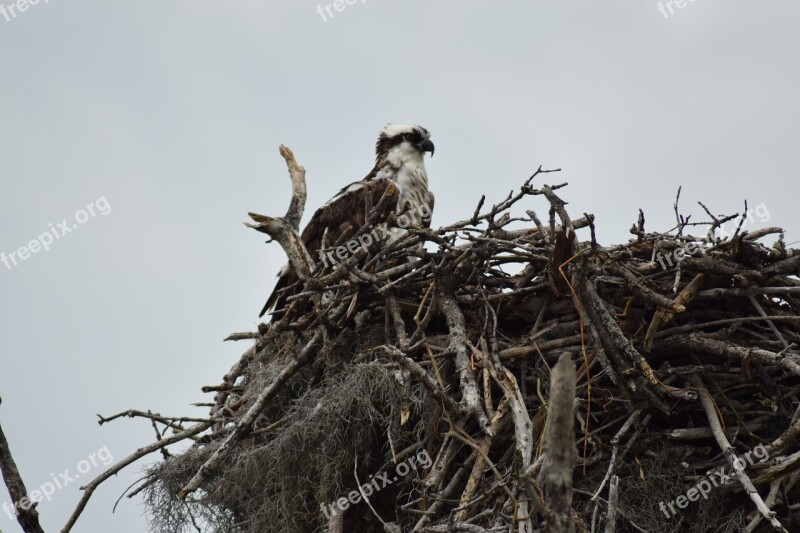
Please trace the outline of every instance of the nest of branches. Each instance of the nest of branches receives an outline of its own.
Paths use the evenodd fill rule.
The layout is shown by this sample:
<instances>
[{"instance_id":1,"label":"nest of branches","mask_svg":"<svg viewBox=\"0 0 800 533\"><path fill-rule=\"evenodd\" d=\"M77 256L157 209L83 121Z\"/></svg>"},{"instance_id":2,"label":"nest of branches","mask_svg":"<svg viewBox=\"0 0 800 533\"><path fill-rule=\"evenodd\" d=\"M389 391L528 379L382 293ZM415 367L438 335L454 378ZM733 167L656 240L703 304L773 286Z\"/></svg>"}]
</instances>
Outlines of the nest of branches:
<instances>
[{"instance_id":1,"label":"nest of branches","mask_svg":"<svg viewBox=\"0 0 800 533\"><path fill-rule=\"evenodd\" d=\"M800 423L797 398L800 388L800 251L786 249L780 228L743 232L741 216L715 217L701 224L682 217L675 202L676 227L665 233L647 232L641 212L629 243L607 247L596 242L592 215L571 218L560 196L563 185L537 186L547 172L540 170L517 191L489 209L481 201L471 218L437 229L410 227L407 236L387 247L378 242L336 265L314 265L296 233L305 201L304 170L282 146L293 183L293 197L287 216L275 218L251 214L255 227L281 244L301 277L281 317L256 332L231 336L255 341L218 385L204 389L215 394L209 418L186 419L132 411L126 415L150 417L156 427L170 429L150 451L185 438L194 440L189 448L150 467L144 486L153 530L267 531L607 531L797 531ZM377 203L362 234L393 218ZM725 223L739 224L731 238L720 238L717 230ZM527 209L538 202L543 217ZM761 243L771 235L775 245Z\"/></svg>"}]
</instances>

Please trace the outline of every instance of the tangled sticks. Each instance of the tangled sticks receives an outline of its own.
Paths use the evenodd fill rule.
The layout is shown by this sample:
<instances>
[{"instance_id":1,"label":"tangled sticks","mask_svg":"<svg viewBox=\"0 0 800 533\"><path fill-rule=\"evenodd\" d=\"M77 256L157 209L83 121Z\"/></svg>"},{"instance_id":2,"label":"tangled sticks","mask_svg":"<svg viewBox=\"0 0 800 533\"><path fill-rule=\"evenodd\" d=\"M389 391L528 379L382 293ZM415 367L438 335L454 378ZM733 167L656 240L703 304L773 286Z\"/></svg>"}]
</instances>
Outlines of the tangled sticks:
<instances>
[{"instance_id":1,"label":"tangled sticks","mask_svg":"<svg viewBox=\"0 0 800 533\"><path fill-rule=\"evenodd\" d=\"M142 486L155 531L179 531L203 522L217 531L570 531L716 531L797 530L800 422L800 299L800 253L784 247L782 230L737 231L729 240L715 236L725 219L713 217L701 238L687 233L698 226L676 212L676 227L668 233L647 232L641 212L628 244L604 247L596 242L593 215L571 219L559 195L565 184L535 188L530 184L548 173L541 168L516 192L485 211L481 201L470 218L436 230L410 226L408 235L393 244L363 247L338 265L316 265L296 238L305 200L304 171L289 150L281 147L294 187L288 216L275 218L252 215L254 228L278 240L301 276L280 319L255 331L230 337L256 341L218 385L203 389L216 395L208 418L183 419L132 411L120 415L149 417L158 430L194 440L190 448L151 467ZM545 199L549 215L543 223L533 210L516 217L511 211L529 197ZM361 232L369 232L390 216L379 201ZM697 490L712 472L724 472L699 499ZM406 459L423 453L432 460L408 470ZM771 233L780 236L769 248L759 241ZM693 254L676 254L692 243ZM676 260L661 265L665 253Z\"/></svg>"}]
</instances>

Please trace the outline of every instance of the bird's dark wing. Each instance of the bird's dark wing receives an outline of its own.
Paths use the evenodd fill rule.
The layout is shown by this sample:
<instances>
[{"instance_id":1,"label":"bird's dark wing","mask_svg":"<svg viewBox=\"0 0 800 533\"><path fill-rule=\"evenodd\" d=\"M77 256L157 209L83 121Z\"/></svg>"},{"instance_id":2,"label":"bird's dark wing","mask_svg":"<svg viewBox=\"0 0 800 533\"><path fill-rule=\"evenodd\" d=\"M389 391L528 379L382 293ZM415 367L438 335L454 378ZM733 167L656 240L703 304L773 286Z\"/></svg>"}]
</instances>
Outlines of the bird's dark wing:
<instances>
[{"instance_id":1,"label":"bird's dark wing","mask_svg":"<svg viewBox=\"0 0 800 533\"><path fill-rule=\"evenodd\" d=\"M329 248L343 242L350 236L355 234L366 222L373 206L377 204L391 182L387 179L372 179L372 172L366 179L346 186L329 201L315 212L303 231L301 237L303 242L312 258L316 262L320 261L319 252L322 247ZM259 316L263 316L270 309L278 310L282 308L290 292L285 290L299 279L290 265L288 270L282 275ZM387 212L393 212L396 208L398 194L388 198Z\"/></svg>"},{"instance_id":2,"label":"bird's dark wing","mask_svg":"<svg viewBox=\"0 0 800 533\"><path fill-rule=\"evenodd\" d=\"M366 222L372 207L377 204L390 183L389 179L370 179L372 180L355 182L345 187L328 202L316 211L302 233L302 239L308 251L315 259L322 245L323 236L325 240L325 247L330 247L358 231ZM391 212L396 208L397 196L390 198L387 212Z\"/></svg>"}]
</instances>

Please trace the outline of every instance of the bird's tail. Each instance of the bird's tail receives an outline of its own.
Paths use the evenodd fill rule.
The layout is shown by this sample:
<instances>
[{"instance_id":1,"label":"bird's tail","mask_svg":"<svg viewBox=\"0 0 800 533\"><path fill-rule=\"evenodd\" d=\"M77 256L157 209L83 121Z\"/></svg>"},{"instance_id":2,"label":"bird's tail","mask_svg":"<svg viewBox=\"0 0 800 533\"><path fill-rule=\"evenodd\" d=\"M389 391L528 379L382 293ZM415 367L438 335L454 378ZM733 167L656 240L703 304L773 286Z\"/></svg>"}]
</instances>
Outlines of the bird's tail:
<instances>
[{"instance_id":1,"label":"bird's tail","mask_svg":"<svg viewBox=\"0 0 800 533\"><path fill-rule=\"evenodd\" d=\"M283 272L279 273L279 279L275 286L266 303L260 313L259 318L266 314L269 310L280 309L284 306L287 296L283 291L289 284L292 271Z\"/></svg>"}]
</instances>

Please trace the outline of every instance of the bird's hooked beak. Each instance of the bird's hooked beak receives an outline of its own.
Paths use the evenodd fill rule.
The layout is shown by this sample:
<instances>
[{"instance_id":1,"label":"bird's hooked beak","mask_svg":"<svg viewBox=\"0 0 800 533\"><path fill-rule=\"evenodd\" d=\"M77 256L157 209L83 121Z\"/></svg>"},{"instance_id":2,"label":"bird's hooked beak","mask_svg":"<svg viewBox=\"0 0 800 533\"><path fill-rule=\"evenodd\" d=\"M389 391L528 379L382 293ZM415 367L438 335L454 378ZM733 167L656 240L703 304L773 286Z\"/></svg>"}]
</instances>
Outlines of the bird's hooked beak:
<instances>
[{"instance_id":1,"label":"bird's hooked beak","mask_svg":"<svg viewBox=\"0 0 800 533\"><path fill-rule=\"evenodd\" d=\"M434 150L435 148L433 142L429 140L425 140L415 145L415 148L424 154L424 152L430 152L432 157L434 154Z\"/></svg>"}]
</instances>

